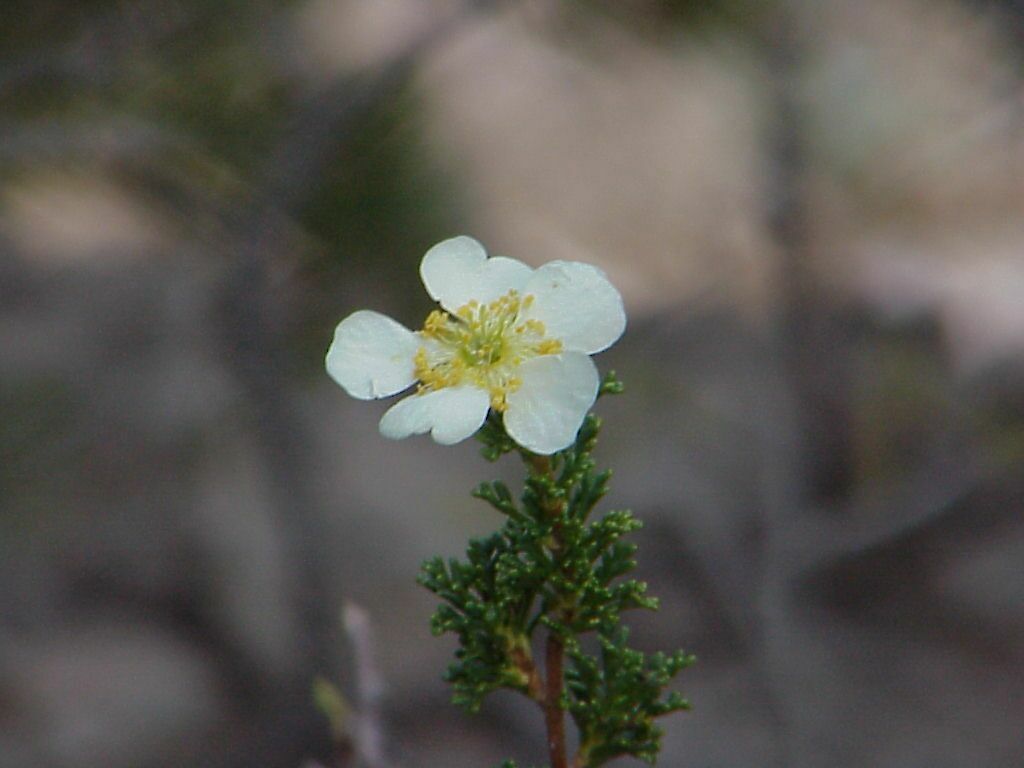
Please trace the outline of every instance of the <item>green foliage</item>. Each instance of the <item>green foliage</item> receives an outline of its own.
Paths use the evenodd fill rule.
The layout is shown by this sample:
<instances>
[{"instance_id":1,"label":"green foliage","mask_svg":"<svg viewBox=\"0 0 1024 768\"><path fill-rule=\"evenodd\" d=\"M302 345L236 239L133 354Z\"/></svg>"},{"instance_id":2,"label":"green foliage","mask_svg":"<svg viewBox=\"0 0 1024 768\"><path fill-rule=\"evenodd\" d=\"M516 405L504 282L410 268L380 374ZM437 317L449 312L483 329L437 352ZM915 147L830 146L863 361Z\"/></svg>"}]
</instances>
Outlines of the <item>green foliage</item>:
<instances>
[{"instance_id":1,"label":"green foliage","mask_svg":"<svg viewBox=\"0 0 1024 768\"><path fill-rule=\"evenodd\" d=\"M572 446L550 457L537 456L516 445L505 432L499 417L492 415L478 434L485 457L493 462L506 453L519 452L528 470L525 487L518 500L502 481L483 483L472 492L505 517L498 532L470 542L465 560L434 558L424 563L419 581L443 600L431 621L434 634L454 633L460 644L445 678L454 686L454 702L475 713L489 692L503 688L526 694L543 707L550 706L551 681L544 682L533 657L539 632L554 638L569 660L555 689L561 698L555 706L569 712L580 732L578 765L593 768L618 755L630 755L654 763L660 747L661 732L654 719L689 706L676 692L663 696L664 687L694 659L682 653L646 655L628 647L622 612L636 608L657 609L657 600L646 595L645 583L624 577L635 567L636 546L622 539L642 525L629 511L615 510L594 516L595 507L608 490L610 471L597 471L592 457L601 425L599 417L589 414ZM622 385L611 373L600 386L602 395L622 392ZM600 650L596 656L586 653L583 640Z\"/></svg>"},{"instance_id":2,"label":"green foliage","mask_svg":"<svg viewBox=\"0 0 1024 768\"><path fill-rule=\"evenodd\" d=\"M690 708L688 701L674 691L662 699L662 691L677 673L694 662L694 657L678 651L671 655L659 653L649 657L627 646L628 631L621 627L611 633L599 635L600 653L597 657L586 654L576 642L568 648L572 665L567 673L567 684L570 695L569 709L581 735L581 753L585 755L585 765L597 766L614 757L628 754L654 764L660 747L661 729L655 725L654 719L673 712Z\"/></svg>"}]
</instances>

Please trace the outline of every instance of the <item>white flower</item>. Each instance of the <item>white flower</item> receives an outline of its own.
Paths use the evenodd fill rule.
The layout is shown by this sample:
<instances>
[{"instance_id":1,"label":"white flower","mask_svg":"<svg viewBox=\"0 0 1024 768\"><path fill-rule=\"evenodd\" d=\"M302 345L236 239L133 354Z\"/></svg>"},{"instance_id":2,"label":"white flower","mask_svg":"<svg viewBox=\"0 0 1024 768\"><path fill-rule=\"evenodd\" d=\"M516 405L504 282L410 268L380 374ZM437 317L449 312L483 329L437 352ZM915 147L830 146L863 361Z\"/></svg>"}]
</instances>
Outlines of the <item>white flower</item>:
<instances>
[{"instance_id":1,"label":"white flower","mask_svg":"<svg viewBox=\"0 0 1024 768\"><path fill-rule=\"evenodd\" d=\"M576 262L554 261L534 270L519 261L503 257L488 258L480 243L462 235L432 246L421 262L420 273L428 294L444 308L430 313L421 331L414 333L385 315L367 310L357 311L340 322L325 360L328 373L352 396L363 400L392 396L417 383L417 391L388 410L380 421L381 434L394 439L429 432L437 443L454 444L477 432L491 409L502 414L506 431L518 444L538 454L551 454L570 445L598 394L599 376L590 355L606 349L622 335L626 320L621 296L598 267Z\"/></svg>"}]
</instances>

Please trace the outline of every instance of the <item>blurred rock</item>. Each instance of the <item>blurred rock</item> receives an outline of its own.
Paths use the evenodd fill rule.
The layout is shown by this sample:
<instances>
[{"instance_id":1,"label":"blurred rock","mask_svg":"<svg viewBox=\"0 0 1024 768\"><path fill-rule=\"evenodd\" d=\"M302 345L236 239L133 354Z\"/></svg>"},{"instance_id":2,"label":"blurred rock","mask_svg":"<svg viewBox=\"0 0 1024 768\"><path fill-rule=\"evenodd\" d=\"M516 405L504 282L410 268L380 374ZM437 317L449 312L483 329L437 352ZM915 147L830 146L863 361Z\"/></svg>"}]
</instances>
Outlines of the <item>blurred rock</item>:
<instances>
[{"instance_id":1,"label":"blurred rock","mask_svg":"<svg viewBox=\"0 0 1024 768\"><path fill-rule=\"evenodd\" d=\"M140 765L169 767L198 760L203 742L217 726L224 710L215 667L198 648L153 624L114 622L62 627L30 642L6 644L0 675L0 699L15 704L0 711L0 751L7 766L47 765L57 768L136 768Z\"/></svg>"}]
</instances>

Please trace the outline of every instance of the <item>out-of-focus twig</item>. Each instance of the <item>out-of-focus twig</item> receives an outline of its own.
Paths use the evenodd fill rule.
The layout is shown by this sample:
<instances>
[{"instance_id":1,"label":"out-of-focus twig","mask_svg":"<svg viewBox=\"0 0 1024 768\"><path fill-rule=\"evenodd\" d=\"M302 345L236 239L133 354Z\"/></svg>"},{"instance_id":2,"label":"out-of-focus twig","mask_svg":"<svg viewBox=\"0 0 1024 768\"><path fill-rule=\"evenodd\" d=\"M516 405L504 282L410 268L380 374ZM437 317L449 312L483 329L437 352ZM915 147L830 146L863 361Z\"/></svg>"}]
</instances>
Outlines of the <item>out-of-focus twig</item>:
<instances>
[{"instance_id":1,"label":"out-of-focus twig","mask_svg":"<svg viewBox=\"0 0 1024 768\"><path fill-rule=\"evenodd\" d=\"M806 714L799 702L800 659L793 658L791 634L795 628L790 601L789 525L808 511L825 471L821 463L823 393L820 325L816 307L815 282L809 257L809 234L804 186L806 177L806 126L797 89L803 62L801 0L779 0L774 5L760 46L770 81L768 153L768 226L779 252L779 346L791 394L787 425L781 428L782 435L762 433L759 440L763 507L759 531L759 564L752 620L752 663L761 678L776 751L766 762L783 768L810 768Z\"/></svg>"},{"instance_id":2,"label":"out-of-focus twig","mask_svg":"<svg viewBox=\"0 0 1024 768\"><path fill-rule=\"evenodd\" d=\"M373 650L374 642L369 614L362 608L351 601L345 603L342 614L343 625L350 642L355 675L356 693L353 734L353 743L356 768L392 768L384 755L384 734L381 719L381 704L384 688L384 682Z\"/></svg>"}]
</instances>

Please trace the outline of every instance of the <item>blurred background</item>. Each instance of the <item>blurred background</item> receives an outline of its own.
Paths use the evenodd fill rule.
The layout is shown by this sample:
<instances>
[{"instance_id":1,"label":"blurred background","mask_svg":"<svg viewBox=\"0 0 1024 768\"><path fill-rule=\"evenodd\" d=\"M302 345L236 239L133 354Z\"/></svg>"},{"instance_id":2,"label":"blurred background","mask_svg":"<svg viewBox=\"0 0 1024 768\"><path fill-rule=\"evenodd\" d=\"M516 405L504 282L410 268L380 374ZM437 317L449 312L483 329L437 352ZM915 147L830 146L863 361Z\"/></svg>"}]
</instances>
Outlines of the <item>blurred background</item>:
<instances>
[{"instance_id":1,"label":"blurred background","mask_svg":"<svg viewBox=\"0 0 1024 768\"><path fill-rule=\"evenodd\" d=\"M4 0L0 26L0 768L297 767L483 768L513 755L525 766L543 761L541 716L512 695L495 695L476 719L453 708L440 677L454 643L428 635L433 598L413 583L422 558L462 552L465 540L501 523L468 489L497 474L516 482L518 466L485 464L472 441L448 450L421 438L390 444L375 431L386 404L354 402L324 375L322 360L337 321L358 307L385 311L415 329L431 307L416 272L427 247L460 232L535 266L558 257L600 264L624 293L631 327L598 365L619 370L629 394L599 404L607 425L597 458L617 471L610 506L631 506L643 520L639 574L664 601L661 613L633 617L635 643L646 650L685 647L701 659L679 679L695 710L667 719L663 766L722 768L1015 768L1024 762L1024 5L1018 0L251 0ZM337 686L335 731L313 702L317 676Z\"/></svg>"}]
</instances>

